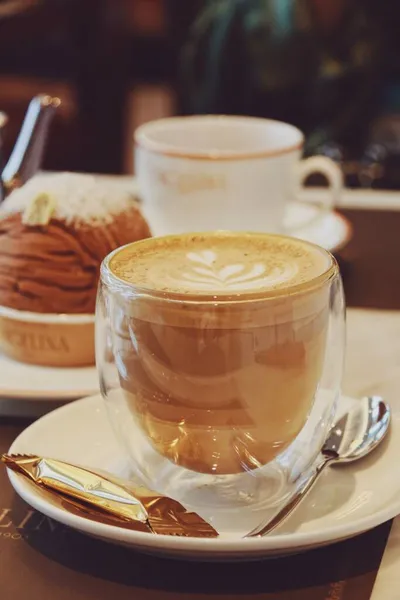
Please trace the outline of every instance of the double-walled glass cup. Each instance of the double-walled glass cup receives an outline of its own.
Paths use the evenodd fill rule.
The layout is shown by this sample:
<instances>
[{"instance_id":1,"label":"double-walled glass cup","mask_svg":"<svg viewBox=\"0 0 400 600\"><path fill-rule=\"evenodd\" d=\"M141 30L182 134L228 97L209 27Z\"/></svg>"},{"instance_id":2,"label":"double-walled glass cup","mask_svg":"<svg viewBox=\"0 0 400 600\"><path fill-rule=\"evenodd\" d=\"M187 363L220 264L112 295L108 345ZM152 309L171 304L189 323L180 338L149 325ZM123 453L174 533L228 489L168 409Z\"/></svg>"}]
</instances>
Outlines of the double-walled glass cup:
<instances>
[{"instance_id":1,"label":"double-walled glass cup","mask_svg":"<svg viewBox=\"0 0 400 600\"><path fill-rule=\"evenodd\" d=\"M324 269L316 276L286 287L246 294L216 295L181 293L135 285L121 278L112 266L120 260L122 264L139 245L151 253L152 245L183 236L168 236L136 242L109 255L102 264L96 316L96 357L102 391L113 428L125 451L133 478L149 487L196 508L222 528L233 510L241 509L237 528L248 528L257 524L260 510L266 516L300 484L303 475L310 469L332 425L340 392L345 343L344 302L341 279L336 261L327 251L304 242L305 248L324 257ZM239 236L250 241L275 237L268 234L216 233L207 235Z\"/></svg>"}]
</instances>

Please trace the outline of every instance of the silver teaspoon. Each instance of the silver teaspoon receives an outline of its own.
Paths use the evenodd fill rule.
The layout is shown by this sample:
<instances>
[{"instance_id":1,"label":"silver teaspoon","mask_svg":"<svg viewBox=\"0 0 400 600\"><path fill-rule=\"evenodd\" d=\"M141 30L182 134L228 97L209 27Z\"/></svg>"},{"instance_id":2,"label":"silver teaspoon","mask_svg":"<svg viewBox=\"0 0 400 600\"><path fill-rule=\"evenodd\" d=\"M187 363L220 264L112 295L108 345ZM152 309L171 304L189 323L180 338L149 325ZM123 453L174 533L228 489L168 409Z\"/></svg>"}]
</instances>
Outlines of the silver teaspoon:
<instances>
[{"instance_id":1,"label":"silver teaspoon","mask_svg":"<svg viewBox=\"0 0 400 600\"><path fill-rule=\"evenodd\" d=\"M261 537L271 532L289 517L312 488L321 473L327 465L334 463L347 463L355 461L364 457L374 450L384 438L388 431L391 418L390 408L378 395L360 400L357 407L344 415L333 427L314 465L313 471L296 492L276 515L269 520L263 522L244 537Z\"/></svg>"}]
</instances>

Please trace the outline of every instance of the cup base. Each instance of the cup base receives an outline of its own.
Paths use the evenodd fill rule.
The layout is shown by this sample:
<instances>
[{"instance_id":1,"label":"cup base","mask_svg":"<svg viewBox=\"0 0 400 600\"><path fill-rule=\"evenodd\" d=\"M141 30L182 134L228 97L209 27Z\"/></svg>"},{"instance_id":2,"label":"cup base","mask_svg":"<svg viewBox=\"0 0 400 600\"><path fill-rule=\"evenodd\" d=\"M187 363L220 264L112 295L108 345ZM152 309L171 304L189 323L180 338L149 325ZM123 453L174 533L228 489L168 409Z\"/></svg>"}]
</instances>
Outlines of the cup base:
<instances>
[{"instance_id":1,"label":"cup base","mask_svg":"<svg viewBox=\"0 0 400 600\"><path fill-rule=\"evenodd\" d=\"M94 365L95 361L94 350L94 315L72 315L46 314L21 311L5 307L0 307L0 352L12 360L37 366L56 367L81 367Z\"/></svg>"},{"instance_id":2,"label":"cup base","mask_svg":"<svg viewBox=\"0 0 400 600\"><path fill-rule=\"evenodd\" d=\"M302 475L310 468L323 443L334 417L336 406L335 394L331 391L321 390L317 393L311 415L302 431L293 443L275 459L259 469L232 475L215 475L198 473L176 465L156 451L136 423L127 405L123 391L119 389L109 390L105 398L110 420L117 438L122 444L126 453L127 469L125 476L142 485L178 500L189 510L200 511L203 517L207 519L220 531L232 531L232 523L237 534L249 531L263 519L273 516L285 500L297 489Z\"/></svg>"},{"instance_id":3,"label":"cup base","mask_svg":"<svg viewBox=\"0 0 400 600\"><path fill-rule=\"evenodd\" d=\"M141 450L141 463L146 465L146 471L138 469L136 464L132 460L132 473L147 486L161 491L165 494L175 498L185 505L195 505L199 507L212 507L216 510L241 509L251 506L264 509L279 503L286 492L288 480L288 474L285 468L274 461L273 463L257 470L233 475L217 475L196 473L174 464L162 457L147 444Z\"/></svg>"},{"instance_id":4,"label":"cup base","mask_svg":"<svg viewBox=\"0 0 400 600\"><path fill-rule=\"evenodd\" d=\"M271 518L297 487L297 482L290 482L290 471L276 461L258 470L234 475L208 475L191 472L172 463L159 455L150 446L141 454L141 464L145 464L149 470L148 474L140 469L133 456L129 463L127 474L128 478L160 492L179 501L190 511L198 512L222 534L242 536L255 527L266 518Z\"/></svg>"}]
</instances>

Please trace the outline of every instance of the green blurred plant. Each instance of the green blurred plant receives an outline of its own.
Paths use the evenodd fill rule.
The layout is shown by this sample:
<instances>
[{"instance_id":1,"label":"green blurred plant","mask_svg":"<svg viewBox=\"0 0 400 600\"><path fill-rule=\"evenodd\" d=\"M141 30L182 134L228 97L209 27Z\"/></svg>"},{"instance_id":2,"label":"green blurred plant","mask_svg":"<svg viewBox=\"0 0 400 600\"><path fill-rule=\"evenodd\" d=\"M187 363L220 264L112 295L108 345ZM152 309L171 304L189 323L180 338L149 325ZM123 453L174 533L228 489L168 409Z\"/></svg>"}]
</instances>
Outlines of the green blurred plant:
<instances>
[{"instance_id":1,"label":"green blurred plant","mask_svg":"<svg viewBox=\"0 0 400 600\"><path fill-rule=\"evenodd\" d=\"M333 141L358 148L367 133L367 127L379 103L380 65L382 53L382 36L379 28L362 1L330 0L324 4L321 0L209 0L195 22L182 55L182 70L185 111L191 113L214 113L247 114L280 119L297 124L307 135L307 153L314 153L320 146ZM334 20L324 19L326 4L336 10Z\"/></svg>"}]
</instances>

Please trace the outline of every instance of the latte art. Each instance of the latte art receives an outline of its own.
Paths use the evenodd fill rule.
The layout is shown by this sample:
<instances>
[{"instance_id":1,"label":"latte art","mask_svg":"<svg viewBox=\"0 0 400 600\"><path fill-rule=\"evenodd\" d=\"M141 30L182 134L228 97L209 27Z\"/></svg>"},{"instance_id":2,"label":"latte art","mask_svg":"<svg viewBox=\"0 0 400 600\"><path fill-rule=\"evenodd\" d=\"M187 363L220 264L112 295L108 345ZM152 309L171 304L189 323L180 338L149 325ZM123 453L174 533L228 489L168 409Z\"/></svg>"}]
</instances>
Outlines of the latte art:
<instances>
[{"instance_id":1,"label":"latte art","mask_svg":"<svg viewBox=\"0 0 400 600\"><path fill-rule=\"evenodd\" d=\"M185 287L202 290L215 290L216 288L235 291L247 290L273 286L289 281L295 277L298 271L297 265L288 263L274 266L270 269L267 263L257 262L253 264L245 263L228 264L221 267L215 267L218 262L218 254L210 249L197 252L190 252L185 255L188 260L187 270L180 273L179 282L170 277L175 286L185 280Z\"/></svg>"},{"instance_id":2,"label":"latte art","mask_svg":"<svg viewBox=\"0 0 400 600\"><path fill-rule=\"evenodd\" d=\"M186 234L178 236L168 236L132 244L116 252L110 261L111 272L119 278L131 284L157 291L193 295L200 294L214 296L220 294L240 294L266 292L270 290L285 289L308 281L325 272L330 265L326 254L318 248L299 240L285 237L261 234L246 234L223 232L200 234Z\"/></svg>"}]
</instances>

